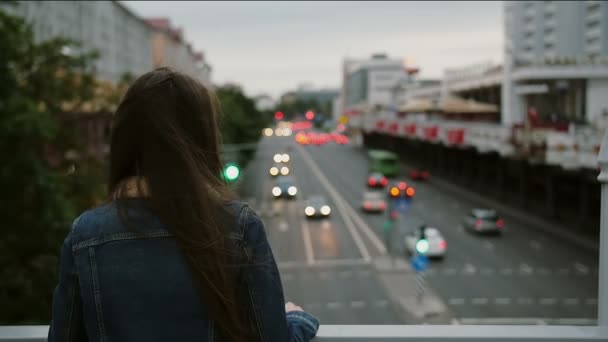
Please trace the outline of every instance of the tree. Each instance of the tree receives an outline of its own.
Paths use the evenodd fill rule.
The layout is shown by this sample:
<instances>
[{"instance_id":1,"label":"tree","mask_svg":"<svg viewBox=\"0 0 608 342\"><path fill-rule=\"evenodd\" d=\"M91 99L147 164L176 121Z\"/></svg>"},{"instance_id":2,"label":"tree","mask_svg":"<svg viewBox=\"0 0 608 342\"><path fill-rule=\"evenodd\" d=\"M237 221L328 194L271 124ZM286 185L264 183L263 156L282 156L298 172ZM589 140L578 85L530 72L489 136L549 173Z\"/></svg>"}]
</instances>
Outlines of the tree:
<instances>
[{"instance_id":1,"label":"tree","mask_svg":"<svg viewBox=\"0 0 608 342\"><path fill-rule=\"evenodd\" d=\"M226 85L216 89L216 93L220 102L222 115L221 125L224 144L244 144L257 142L261 137L262 129L268 125L272 117L270 113L265 113L259 112L256 108L254 100L246 96L238 86ZM230 158L236 158L241 167L244 167L247 162L253 157L254 152L253 148L248 150L243 150L236 156L232 157L224 156Z\"/></svg>"},{"instance_id":2,"label":"tree","mask_svg":"<svg viewBox=\"0 0 608 342\"><path fill-rule=\"evenodd\" d=\"M88 67L95 54L75 54L79 45L62 37L39 43L34 41L31 29L22 19L10 15L0 10L0 121L0 154L2 161L0 172L0 218L3 223L3 233L0 238L0 296L0 324L46 323L50 317L52 292L56 281L59 249L76 213L76 201L68 196L69 187L77 178L68 176L67 163L61 158L52 163L53 151L79 150L78 133L68 124L59 124L58 113L62 112L65 103L73 103L76 110L94 95L96 85Z\"/></svg>"}]
</instances>

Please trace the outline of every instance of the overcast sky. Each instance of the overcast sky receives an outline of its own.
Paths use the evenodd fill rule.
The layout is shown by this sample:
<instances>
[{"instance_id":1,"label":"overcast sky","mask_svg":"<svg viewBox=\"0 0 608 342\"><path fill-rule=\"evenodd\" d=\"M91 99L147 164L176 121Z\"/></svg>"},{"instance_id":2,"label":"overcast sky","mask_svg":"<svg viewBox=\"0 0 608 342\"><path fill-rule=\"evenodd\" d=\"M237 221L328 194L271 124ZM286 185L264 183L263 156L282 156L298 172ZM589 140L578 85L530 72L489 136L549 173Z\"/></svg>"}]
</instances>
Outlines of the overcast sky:
<instances>
[{"instance_id":1,"label":"overcast sky","mask_svg":"<svg viewBox=\"0 0 608 342\"><path fill-rule=\"evenodd\" d=\"M169 17L174 25L184 29L186 38L195 48L204 52L213 69L212 79L216 83L231 82L241 84L249 95L264 93L277 96L301 83L309 83L316 87L340 87L341 64L344 57L365 58L376 52L386 52L390 57L411 59L421 68L421 77L439 77L444 68L463 66L485 61L500 62L503 41L502 2L345 2L266 2L122 1L143 17Z\"/></svg>"}]
</instances>

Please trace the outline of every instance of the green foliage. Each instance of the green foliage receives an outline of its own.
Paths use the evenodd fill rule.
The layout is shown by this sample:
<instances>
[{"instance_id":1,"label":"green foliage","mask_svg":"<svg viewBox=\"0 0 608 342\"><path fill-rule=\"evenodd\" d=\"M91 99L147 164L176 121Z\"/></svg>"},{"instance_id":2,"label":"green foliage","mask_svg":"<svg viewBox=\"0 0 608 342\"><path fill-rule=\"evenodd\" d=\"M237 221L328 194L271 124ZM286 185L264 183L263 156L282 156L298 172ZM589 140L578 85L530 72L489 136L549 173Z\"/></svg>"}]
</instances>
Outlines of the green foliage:
<instances>
[{"instance_id":1,"label":"green foliage","mask_svg":"<svg viewBox=\"0 0 608 342\"><path fill-rule=\"evenodd\" d=\"M222 118L222 128L223 142L226 144L244 144L257 142L261 137L261 133L263 128L267 127L271 120L271 114L267 112L263 113L256 109L254 100L246 96L238 87L227 85L216 89L216 93L221 104ZM225 156L225 159L237 159L232 161L237 162L243 168L252 157L255 151L251 150L240 150L237 156Z\"/></svg>"},{"instance_id":2,"label":"green foliage","mask_svg":"<svg viewBox=\"0 0 608 342\"><path fill-rule=\"evenodd\" d=\"M74 42L59 38L35 44L31 30L22 19L11 16L0 10L0 130L0 156L2 160L0 171L0 218L4 224L0 238L0 298L0 324L49 323L51 296L56 281L58 258L62 240L69 230L71 222L83 204L78 202L78 197L70 197L70 192L79 191L75 185L87 181L79 176L66 174L67 164L59 159L52 166L49 160L54 151L78 150L80 145L69 122L60 122L57 115L65 102L77 103L86 101L93 96L95 87L93 78L86 68L94 55L69 53L79 48Z\"/></svg>"}]
</instances>

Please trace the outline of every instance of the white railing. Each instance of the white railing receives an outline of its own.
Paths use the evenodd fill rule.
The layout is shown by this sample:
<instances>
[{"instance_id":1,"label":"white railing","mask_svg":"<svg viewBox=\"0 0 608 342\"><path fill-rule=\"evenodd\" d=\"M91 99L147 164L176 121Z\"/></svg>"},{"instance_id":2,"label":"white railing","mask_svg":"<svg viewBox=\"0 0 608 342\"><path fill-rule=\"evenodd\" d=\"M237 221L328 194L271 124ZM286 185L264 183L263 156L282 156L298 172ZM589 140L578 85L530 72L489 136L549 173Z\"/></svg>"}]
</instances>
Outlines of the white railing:
<instances>
[{"instance_id":1,"label":"white railing","mask_svg":"<svg viewBox=\"0 0 608 342\"><path fill-rule=\"evenodd\" d=\"M601 170L598 179L601 183L602 188L600 242L600 248L598 286L598 326L546 326L538 325L534 326L480 325L322 325L315 342L365 342L369 341L392 342L498 342L518 342L551 341L561 342L608 341L608 132L603 138L598 160ZM49 326L0 326L0 342L45 342Z\"/></svg>"},{"instance_id":2,"label":"white railing","mask_svg":"<svg viewBox=\"0 0 608 342\"><path fill-rule=\"evenodd\" d=\"M547 326L476 326L454 325L337 325L322 325L314 342L360 342L369 341L392 342L508 342L535 342L540 341L573 342L604 341L608 340L608 328L604 327ZM21 326L19 327L0 327L0 342L45 342L49 326Z\"/></svg>"}]
</instances>

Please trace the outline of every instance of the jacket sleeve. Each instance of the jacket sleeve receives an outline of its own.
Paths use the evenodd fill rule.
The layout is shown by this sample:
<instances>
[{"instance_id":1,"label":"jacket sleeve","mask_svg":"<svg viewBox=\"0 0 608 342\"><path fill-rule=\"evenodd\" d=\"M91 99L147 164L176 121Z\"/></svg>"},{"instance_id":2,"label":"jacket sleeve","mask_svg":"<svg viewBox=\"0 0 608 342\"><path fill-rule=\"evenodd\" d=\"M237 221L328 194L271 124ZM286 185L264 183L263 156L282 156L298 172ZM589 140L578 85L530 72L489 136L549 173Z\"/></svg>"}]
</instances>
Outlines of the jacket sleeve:
<instances>
[{"instance_id":1,"label":"jacket sleeve","mask_svg":"<svg viewBox=\"0 0 608 342\"><path fill-rule=\"evenodd\" d=\"M72 232L70 232L64 242L61 254L60 271L58 284L54 290L52 306L52 318L49 329L48 342L61 341L84 341L88 340L85 329L83 318L82 302L80 294L80 288L76 271L72 249Z\"/></svg>"},{"instance_id":2,"label":"jacket sleeve","mask_svg":"<svg viewBox=\"0 0 608 342\"><path fill-rule=\"evenodd\" d=\"M285 313L285 303L282 285L277 265L268 241L262 221L252 210L246 207L244 216L244 233L245 249L248 259L248 264L245 272L249 298L252 314L259 338L262 342L277 341L283 342L296 341L303 342L311 340L317 333L319 326L319 321L313 316L305 312L293 312Z\"/></svg>"}]
</instances>

